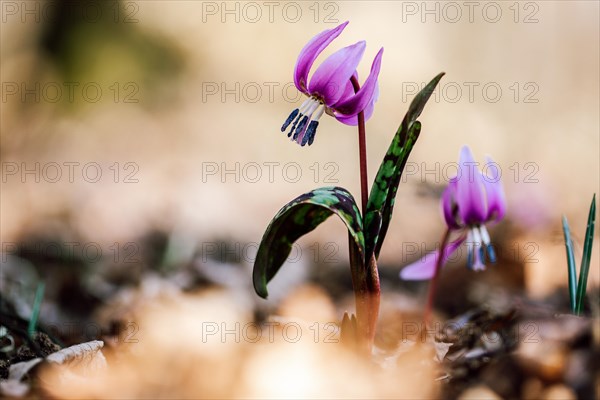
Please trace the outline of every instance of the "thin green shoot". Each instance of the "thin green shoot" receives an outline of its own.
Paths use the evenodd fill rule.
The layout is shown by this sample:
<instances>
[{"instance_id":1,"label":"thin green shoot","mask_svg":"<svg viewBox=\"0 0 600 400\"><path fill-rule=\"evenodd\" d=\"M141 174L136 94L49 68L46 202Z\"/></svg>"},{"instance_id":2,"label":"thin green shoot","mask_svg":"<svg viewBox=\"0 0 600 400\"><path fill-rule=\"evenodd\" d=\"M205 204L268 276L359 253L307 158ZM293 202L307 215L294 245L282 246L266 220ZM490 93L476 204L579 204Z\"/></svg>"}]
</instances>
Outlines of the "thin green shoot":
<instances>
[{"instance_id":1,"label":"thin green shoot","mask_svg":"<svg viewBox=\"0 0 600 400\"><path fill-rule=\"evenodd\" d=\"M37 323L45 289L45 284L42 282L38 284L36 291L33 308L31 317L29 321L28 328L28 334L30 338L33 338L36 331Z\"/></svg>"},{"instance_id":2,"label":"thin green shoot","mask_svg":"<svg viewBox=\"0 0 600 400\"><path fill-rule=\"evenodd\" d=\"M566 216L563 215L562 223L563 227L564 238L567 256L568 274L569 295L570 299L570 304L571 312L575 314L577 307L577 286L576 265L575 261L573 248L573 244L570 233L570 230Z\"/></svg>"},{"instance_id":3,"label":"thin green shoot","mask_svg":"<svg viewBox=\"0 0 600 400\"><path fill-rule=\"evenodd\" d=\"M580 266L579 279L577 286L577 291L576 314L580 315L583 310L583 305L587 287L587 281L589 273L592 248L594 235L596 204L595 194L594 195L590 207L588 218L581 264Z\"/></svg>"}]
</instances>

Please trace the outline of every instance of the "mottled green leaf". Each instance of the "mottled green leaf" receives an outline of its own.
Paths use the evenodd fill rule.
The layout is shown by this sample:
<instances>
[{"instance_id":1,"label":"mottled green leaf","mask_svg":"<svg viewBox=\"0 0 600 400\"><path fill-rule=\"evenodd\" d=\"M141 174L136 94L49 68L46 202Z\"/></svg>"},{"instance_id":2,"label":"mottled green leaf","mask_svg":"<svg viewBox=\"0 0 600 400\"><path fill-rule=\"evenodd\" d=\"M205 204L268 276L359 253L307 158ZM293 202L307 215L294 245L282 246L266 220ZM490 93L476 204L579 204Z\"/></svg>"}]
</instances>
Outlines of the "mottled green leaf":
<instances>
[{"instance_id":1,"label":"mottled green leaf","mask_svg":"<svg viewBox=\"0 0 600 400\"><path fill-rule=\"evenodd\" d=\"M277 213L265 231L258 250L253 271L253 282L256 293L265 299L268 295L267 284L273 278L287 258L292 248L293 243L299 238L314 229L333 214L339 216L348 228L349 234L364 261L364 241L362 219L357 205L352 195L345 189L338 187L326 187L314 190L298 197L287 204Z\"/></svg>"},{"instance_id":2,"label":"mottled green leaf","mask_svg":"<svg viewBox=\"0 0 600 400\"><path fill-rule=\"evenodd\" d=\"M380 166L369 196L365 221L366 235L365 242L368 255L372 250L378 256L390 222L397 190L402 173L412 149L418 138L422 126L417 120L434 90L444 73L440 73L424 88L418 93L411 103L407 112L394 137Z\"/></svg>"}]
</instances>

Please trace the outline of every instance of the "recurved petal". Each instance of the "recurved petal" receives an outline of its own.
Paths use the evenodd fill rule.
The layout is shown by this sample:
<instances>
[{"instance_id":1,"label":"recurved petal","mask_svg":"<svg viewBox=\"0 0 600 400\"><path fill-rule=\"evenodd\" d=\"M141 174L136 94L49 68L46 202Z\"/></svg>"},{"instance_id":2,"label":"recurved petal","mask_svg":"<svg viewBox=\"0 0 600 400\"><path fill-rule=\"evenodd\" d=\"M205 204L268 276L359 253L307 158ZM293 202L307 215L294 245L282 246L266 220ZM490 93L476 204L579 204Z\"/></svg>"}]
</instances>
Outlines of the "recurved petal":
<instances>
[{"instance_id":1,"label":"recurved petal","mask_svg":"<svg viewBox=\"0 0 600 400\"><path fill-rule=\"evenodd\" d=\"M334 104L343 96L347 86L347 83L355 71L365 50L366 44L365 40L341 49L329 56L317 69L311 78L308 87L309 94L317 94L321 96L328 107Z\"/></svg>"},{"instance_id":2,"label":"recurved petal","mask_svg":"<svg viewBox=\"0 0 600 400\"><path fill-rule=\"evenodd\" d=\"M463 222L468 225L485 222L487 215L487 210L485 188L482 175L476 163L468 146L464 146L461 150L459 165L459 174L457 178L456 191L456 201L458 208L458 212Z\"/></svg>"},{"instance_id":3,"label":"recurved petal","mask_svg":"<svg viewBox=\"0 0 600 400\"><path fill-rule=\"evenodd\" d=\"M332 107L340 113L349 116L355 115L364 110L367 106L373 102L378 89L378 85L377 81L381 66L381 62L383 51L382 47L377 54L372 64L371 70L369 75L360 89L355 95L337 103Z\"/></svg>"},{"instance_id":4,"label":"recurved petal","mask_svg":"<svg viewBox=\"0 0 600 400\"><path fill-rule=\"evenodd\" d=\"M334 28L326 30L318 34L307 43L301 51L297 60L294 73L294 81L295 85L301 92L306 93L308 92L307 84L309 72L314 62L319 55L335 38L339 36L349 22L347 21Z\"/></svg>"},{"instance_id":5,"label":"recurved petal","mask_svg":"<svg viewBox=\"0 0 600 400\"><path fill-rule=\"evenodd\" d=\"M506 200L502 184L500 180L500 171L498 165L489 157L487 157L485 171L492 171L492 172L483 177L487 198L487 207L488 207L486 220L494 219L494 220L499 221L503 218L506 212Z\"/></svg>"},{"instance_id":6,"label":"recurved petal","mask_svg":"<svg viewBox=\"0 0 600 400\"><path fill-rule=\"evenodd\" d=\"M348 80L346 84L342 95L338 101L338 103L347 99L351 97L355 94L354 86L351 81L352 80ZM353 76L358 82L358 73L356 70L353 74Z\"/></svg>"},{"instance_id":7,"label":"recurved petal","mask_svg":"<svg viewBox=\"0 0 600 400\"><path fill-rule=\"evenodd\" d=\"M421 259L407 266L400 271L400 278L404 280L426 280L431 279L434 275L437 261L440 254L439 250L428 254ZM442 266L446 263L452 254L456 252L456 251L465 240L465 236L464 235L456 241L450 243L444 250Z\"/></svg>"},{"instance_id":8,"label":"recurved petal","mask_svg":"<svg viewBox=\"0 0 600 400\"><path fill-rule=\"evenodd\" d=\"M334 115L337 120L345 124L350 126L354 126L358 125L358 114L353 116L347 116L342 114L336 113ZM374 102L373 102L366 107L364 111L365 121L366 121L372 116L374 109Z\"/></svg>"},{"instance_id":9,"label":"recurved petal","mask_svg":"<svg viewBox=\"0 0 600 400\"><path fill-rule=\"evenodd\" d=\"M353 126L357 126L358 124L358 115L356 115L348 117L341 114L334 114L335 118L342 123L346 125Z\"/></svg>"},{"instance_id":10,"label":"recurved petal","mask_svg":"<svg viewBox=\"0 0 600 400\"><path fill-rule=\"evenodd\" d=\"M358 125L358 114L353 116L347 116L342 114L336 113L335 118L339 121L347 125L354 126ZM364 117L366 121L371 117L374 111L375 106L375 102L378 96L378 88L375 95L371 103L364 109Z\"/></svg>"},{"instance_id":11,"label":"recurved petal","mask_svg":"<svg viewBox=\"0 0 600 400\"><path fill-rule=\"evenodd\" d=\"M447 186L442 195L442 200L441 198L443 214L448 227L452 229L458 229L462 227L457 220L456 203L455 199L456 195L456 178L451 178Z\"/></svg>"}]
</instances>

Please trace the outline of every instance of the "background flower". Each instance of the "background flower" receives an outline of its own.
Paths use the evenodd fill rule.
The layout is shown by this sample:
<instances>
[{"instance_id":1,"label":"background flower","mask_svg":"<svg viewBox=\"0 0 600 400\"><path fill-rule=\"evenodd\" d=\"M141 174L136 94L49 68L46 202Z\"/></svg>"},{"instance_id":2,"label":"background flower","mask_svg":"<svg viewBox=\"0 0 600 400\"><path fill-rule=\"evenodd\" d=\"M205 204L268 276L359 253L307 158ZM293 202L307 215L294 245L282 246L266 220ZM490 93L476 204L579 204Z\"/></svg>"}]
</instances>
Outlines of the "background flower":
<instances>
[{"instance_id":1,"label":"background flower","mask_svg":"<svg viewBox=\"0 0 600 400\"><path fill-rule=\"evenodd\" d=\"M467 246L467 268L475 270L484 270L486 255L490 262L495 262L496 256L485 224L491 221L500 221L506 213L506 202L503 188L500 179L500 171L495 163L488 157L482 173L477 167L478 163L474 159L468 146L464 146L461 150L459 162L458 175L450 180L442 196L441 203L446 224L449 229L460 233L460 238L446 246L443 253L442 265L446 263L448 259L464 242ZM418 280L429 279L433 277L440 252L439 250L411 264L403 269L400 273L401 278L407 280Z\"/></svg>"}]
</instances>

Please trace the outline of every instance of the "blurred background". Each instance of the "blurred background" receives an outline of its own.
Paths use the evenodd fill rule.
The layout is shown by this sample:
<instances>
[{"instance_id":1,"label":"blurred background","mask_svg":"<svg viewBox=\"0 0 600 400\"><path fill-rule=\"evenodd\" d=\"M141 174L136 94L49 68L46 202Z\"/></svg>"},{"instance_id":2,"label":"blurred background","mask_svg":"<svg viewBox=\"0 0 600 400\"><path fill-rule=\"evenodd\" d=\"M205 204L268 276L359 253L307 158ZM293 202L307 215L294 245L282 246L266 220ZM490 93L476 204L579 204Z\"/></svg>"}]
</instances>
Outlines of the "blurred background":
<instances>
[{"instance_id":1,"label":"blurred background","mask_svg":"<svg viewBox=\"0 0 600 400\"><path fill-rule=\"evenodd\" d=\"M442 70L447 73L421 117L423 132L412 154L398 196L394 216L380 259L382 274L394 286L399 269L434 248L444 229L438 198L453 170L461 146L468 144L480 162L489 154L500 166L508 201L508 217L490 231L501 252L501 262L476 278L499 280L540 298L565 289L567 278L560 215L568 216L580 256L590 199L599 191L599 3L586 1L502 2L416 2L358 1L310 2L2 1L1 58L1 236L5 283L10 280L6 257L31 262L43 280L70 282L69 296L75 296L73 271L110 273L114 282L135 282L147 267L172 272L196 259L230 262L242 267L230 273L221 266L207 268L206 274L229 285L234 280L249 289L253 256L266 226L281 206L300 194L320 186L342 185L359 198L357 131L325 116L313 146L301 148L279 132L283 121L303 100L292 85L294 64L301 48L314 34L348 20L350 24L316 62L341 47L365 39L368 46L358 72L363 80L379 47L385 48L379 81L380 95L373 117L367 123L369 178L373 177L408 104L421 87ZM349 284L345 226L332 218L299 242L292 255L295 266L282 271L298 282L330 271L342 271L332 279L324 279L332 292L338 279ZM600 282L598 240L594 243L590 287ZM455 279L465 279L464 268L456 267ZM82 290L78 298L102 296ZM23 276L25 269L20 263L15 274Z\"/></svg>"}]
</instances>

